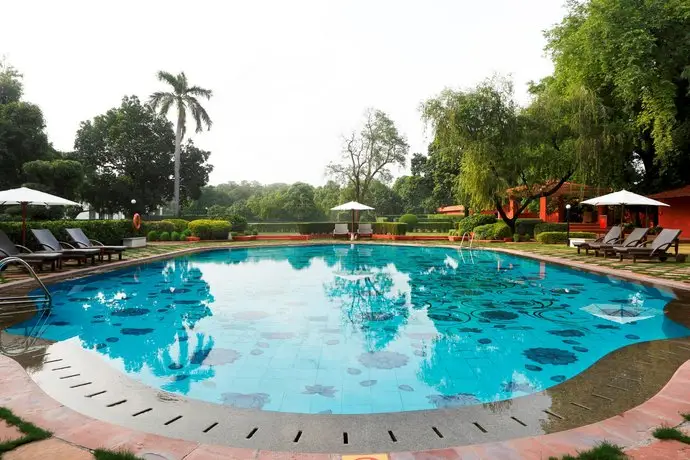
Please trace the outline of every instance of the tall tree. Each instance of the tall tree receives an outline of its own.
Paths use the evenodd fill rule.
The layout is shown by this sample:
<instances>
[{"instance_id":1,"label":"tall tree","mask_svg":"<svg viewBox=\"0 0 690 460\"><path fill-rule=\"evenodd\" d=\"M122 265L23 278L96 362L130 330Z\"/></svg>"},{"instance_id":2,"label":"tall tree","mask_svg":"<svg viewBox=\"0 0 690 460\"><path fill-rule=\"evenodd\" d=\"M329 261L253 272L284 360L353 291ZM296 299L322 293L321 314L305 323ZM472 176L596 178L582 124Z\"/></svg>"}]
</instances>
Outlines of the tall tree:
<instances>
[{"instance_id":1,"label":"tall tree","mask_svg":"<svg viewBox=\"0 0 690 460\"><path fill-rule=\"evenodd\" d=\"M285 213L293 217L300 222L317 217L318 211L314 199L314 187L305 183L297 182L290 186L285 193L283 200L283 209Z\"/></svg>"},{"instance_id":2,"label":"tall tree","mask_svg":"<svg viewBox=\"0 0 690 460\"><path fill-rule=\"evenodd\" d=\"M180 210L180 168L181 162L180 157L183 138L186 132L186 119L189 111L196 124L196 133L203 131L203 126L210 130L212 122L206 111L199 101L199 98L211 99L212 91L198 86L190 86L184 71L175 76L168 72L158 71L158 80L170 84L172 91L165 92L154 92L150 98L150 103L154 110L159 110L161 115L166 116L172 107L177 113L175 137L174 190L174 205L175 215L179 216Z\"/></svg>"},{"instance_id":3,"label":"tall tree","mask_svg":"<svg viewBox=\"0 0 690 460\"><path fill-rule=\"evenodd\" d=\"M20 100L23 93L23 89L22 74L11 65L7 63L4 59L0 59L0 104L8 104L12 102L17 102Z\"/></svg>"},{"instance_id":4,"label":"tall tree","mask_svg":"<svg viewBox=\"0 0 690 460\"><path fill-rule=\"evenodd\" d=\"M373 181L377 179L385 183L391 182L392 176L390 169L393 166L405 166L409 147L404 136L399 133L393 121L382 111L370 109L365 114L364 127L358 132L353 132L344 139L343 150L340 163L332 163L327 166L326 172L346 185L350 185L354 191L354 199L361 202L366 196Z\"/></svg>"}]
</instances>

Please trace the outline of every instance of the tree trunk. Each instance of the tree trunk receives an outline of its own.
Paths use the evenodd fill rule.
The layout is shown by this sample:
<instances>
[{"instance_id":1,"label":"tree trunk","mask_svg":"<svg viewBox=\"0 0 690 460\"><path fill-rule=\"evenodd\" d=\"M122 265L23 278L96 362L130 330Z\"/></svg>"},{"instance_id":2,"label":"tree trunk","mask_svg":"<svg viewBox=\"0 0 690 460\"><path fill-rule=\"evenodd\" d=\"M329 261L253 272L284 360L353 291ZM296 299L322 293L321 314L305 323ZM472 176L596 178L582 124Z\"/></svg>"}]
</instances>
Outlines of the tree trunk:
<instances>
[{"instance_id":1,"label":"tree trunk","mask_svg":"<svg viewBox=\"0 0 690 460\"><path fill-rule=\"evenodd\" d=\"M180 171L182 131L182 125L184 121L181 114L179 114L177 123L175 141L174 164L174 205L173 203L174 211L174 215L179 218L180 214Z\"/></svg>"}]
</instances>

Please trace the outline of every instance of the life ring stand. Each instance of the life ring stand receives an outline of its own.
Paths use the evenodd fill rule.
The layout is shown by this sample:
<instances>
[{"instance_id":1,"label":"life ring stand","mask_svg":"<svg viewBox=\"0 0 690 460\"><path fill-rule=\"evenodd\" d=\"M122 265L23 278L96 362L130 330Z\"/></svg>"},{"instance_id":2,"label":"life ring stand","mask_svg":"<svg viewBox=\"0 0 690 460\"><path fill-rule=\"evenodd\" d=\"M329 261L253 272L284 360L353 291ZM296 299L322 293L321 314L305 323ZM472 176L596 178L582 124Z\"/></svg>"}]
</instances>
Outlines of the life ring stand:
<instances>
[{"instance_id":1,"label":"life ring stand","mask_svg":"<svg viewBox=\"0 0 690 460\"><path fill-rule=\"evenodd\" d=\"M140 213L135 213L132 220L134 228L138 231L141 227L141 216L138 214Z\"/></svg>"}]
</instances>

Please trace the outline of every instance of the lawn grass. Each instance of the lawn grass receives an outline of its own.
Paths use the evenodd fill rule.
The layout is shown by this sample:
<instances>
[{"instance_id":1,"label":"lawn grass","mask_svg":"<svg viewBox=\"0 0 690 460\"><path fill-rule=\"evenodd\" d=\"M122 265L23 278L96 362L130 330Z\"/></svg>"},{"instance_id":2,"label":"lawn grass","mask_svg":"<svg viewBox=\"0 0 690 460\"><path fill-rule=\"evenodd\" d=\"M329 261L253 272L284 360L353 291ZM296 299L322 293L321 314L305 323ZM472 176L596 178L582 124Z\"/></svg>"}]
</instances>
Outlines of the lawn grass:
<instances>
[{"instance_id":1,"label":"lawn grass","mask_svg":"<svg viewBox=\"0 0 690 460\"><path fill-rule=\"evenodd\" d=\"M0 458L3 453L12 450L21 445L51 437L51 433L21 419L15 415L8 409L0 407L0 419L4 420L7 424L14 426L25 435L18 439L10 440L0 443Z\"/></svg>"},{"instance_id":2,"label":"lawn grass","mask_svg":"<svg viewBox=\"0 0 690 460\"><path fill-rule=\"evenodd\" d=\"M142 460L141 457L136 456L129 452L121 450L119 451L113 451L102 449L98 449L93 452L93 454L96 460Z\"/></svg>"},{"instance_id":3,"label":"lawn grass","mask_svg":"<svg viewBox=\"0 0 690 460\"><path fill-rule=\"evenodd\" d=\"M581 452L575 457L570 455L564 456L560 459L556 457L549 457L549 460L622 460L627 459L628 457L621 448L613 444L604 441L603 443L589 450Z\"/></svg>"},{"instance_id":4,"label":"lawn grass","mask_svg":"<svg viewBox=\"0 0 690 460\"><path fill-rule=\"evenodd\" d=\"M683 414L680 415L687 421L690 421L690 413L685 413Z\"/></svg>"},{"instance_id":5,"label":"lawn grass","mask_svg":"<svg viewBox=\"0 0 690 460\"><path fill-rule=\"evenodd\" d=\"M682 432L676 428L662 426L662 427L655 429L653 433L653 436L661 440L675 440L686 444L690 444L690 436L686 435Z\"/></svg>"}]
</instances>

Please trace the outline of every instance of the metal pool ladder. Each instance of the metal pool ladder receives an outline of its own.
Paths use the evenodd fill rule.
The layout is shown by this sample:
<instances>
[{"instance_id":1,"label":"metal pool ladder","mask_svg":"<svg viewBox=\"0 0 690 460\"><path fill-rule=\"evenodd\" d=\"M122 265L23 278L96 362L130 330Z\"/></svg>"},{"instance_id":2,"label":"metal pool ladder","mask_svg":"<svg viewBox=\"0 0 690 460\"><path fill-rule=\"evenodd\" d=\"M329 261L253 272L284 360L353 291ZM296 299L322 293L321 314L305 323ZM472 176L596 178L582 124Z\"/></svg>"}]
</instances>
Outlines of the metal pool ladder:
<instances>
[{"instance_id":1,"label":"metal pool ladder","mask_svg":"<svg viewBox=\"0 0 690 460\"><path fill-rule=\"evenodd\" d=\"M469 243L469 249L471 249L473 244L474 237L474 233L471 233L466 231L466 232L463 233L460 244L460 248L464 247L463 246L463 242L465 241L465 237L467 236Z\"/></svg>"},{"instance_id":2,"label":"metal pool ladder","mask_svg":"<svg viewBox=\"0 0 690 460\"><path fill-rule=\"evenodd\" d=\"M0 271L6 266L11 264L15 264L23 266L39 285L43 292L43 295L34 295L18 296L0 297L0 310L3 306L14 305L12 306L32 304L37 303L50 304L52 300L52 297L49 291L44 284L36 274L32 267L28 263L22 259L17 257L8 257L0 260Z\"/></svg>"}]
</instances>

